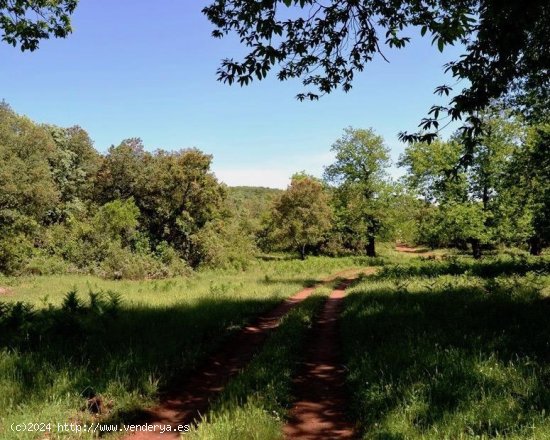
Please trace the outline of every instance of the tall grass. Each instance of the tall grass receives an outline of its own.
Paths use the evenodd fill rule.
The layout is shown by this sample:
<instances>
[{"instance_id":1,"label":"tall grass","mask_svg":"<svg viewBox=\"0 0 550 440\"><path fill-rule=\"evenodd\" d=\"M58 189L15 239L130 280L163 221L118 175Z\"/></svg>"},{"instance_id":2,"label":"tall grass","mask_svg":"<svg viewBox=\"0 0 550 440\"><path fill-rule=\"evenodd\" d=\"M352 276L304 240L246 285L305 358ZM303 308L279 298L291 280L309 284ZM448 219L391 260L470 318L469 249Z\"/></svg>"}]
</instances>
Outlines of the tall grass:
<instances>
[{"instance_id":1,"label":"tall grass","mask_svg":"<svg viewBox=\"0 0 550 440\"><path fill-rule=\"evenodd\" d=\"M12 423L37 422L85 422L99 417L86 410L86 401L91 395L101 396L104 411L99 418L107 417L111 419L134 413L153 403L159 391L194 368L230 334L240 328L252 317L268 309L303 286L341 269L356 265L358 260L351 259L310 258L304 262L298 260L262 262L249 271L204 271L190 278L179 278L160 281L118 282L89 277L42 277L0 280L3 286L8 285L12 293L1 298L4 302L0 309L0 432L0 438L43 438L40 433L15 434L8 430Z\"/></svg>"},{"instance_id":2,"label":"tall grass","mask_svg":"<svg viewBox=\"0 0 550 440\"><path fill-rule=\"evenodd\" d=\"M348 297L342 320L342 333L349 372L349 385L353 403L353 414L358 421L364 439L550 439L550 327L547 322L550 316L549 278L544 268L528 266L530 262L497 259L459 264L447 261L437 262L418 261L410 264L408 268L389 266L375 276L357 286Z\"/></svg>"}]
</instances>

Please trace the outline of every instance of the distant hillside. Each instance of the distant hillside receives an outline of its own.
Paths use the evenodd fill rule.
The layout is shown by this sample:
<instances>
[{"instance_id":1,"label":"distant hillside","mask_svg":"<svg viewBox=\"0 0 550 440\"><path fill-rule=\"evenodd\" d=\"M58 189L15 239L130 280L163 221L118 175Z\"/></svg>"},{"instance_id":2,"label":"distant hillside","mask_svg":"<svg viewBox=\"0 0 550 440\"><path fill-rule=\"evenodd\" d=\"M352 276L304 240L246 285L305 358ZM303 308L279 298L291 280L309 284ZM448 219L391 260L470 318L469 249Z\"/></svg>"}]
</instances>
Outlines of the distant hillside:
<instances>
[{"instance_id":1,"label":"distant hillside","mask_svg":"<svg viewBox=\"0 0 550 440\"><path fill-rule=\"evenodd\" d=\"M249 230L256 231L260 226L261 220L269 210L273 201L283 190L263 187L240 186L235 187L228 187L228 205L231 210L242 222L248 224Z\"/></svg>"}]
</instances>

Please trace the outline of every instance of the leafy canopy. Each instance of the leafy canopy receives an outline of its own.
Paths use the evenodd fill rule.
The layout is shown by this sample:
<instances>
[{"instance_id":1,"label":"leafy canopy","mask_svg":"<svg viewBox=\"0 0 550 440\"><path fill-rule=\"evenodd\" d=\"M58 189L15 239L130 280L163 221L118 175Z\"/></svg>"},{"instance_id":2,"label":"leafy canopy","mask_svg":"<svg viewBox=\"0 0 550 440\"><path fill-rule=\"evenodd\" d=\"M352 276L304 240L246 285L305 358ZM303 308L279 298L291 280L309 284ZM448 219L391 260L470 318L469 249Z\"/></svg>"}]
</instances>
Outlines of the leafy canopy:
<instances>
[{"instance_id":1,"label":"leafy canopy","mask_svg":"<svg viewBox=\"0 0 550 440\"><path fill-rule=\"evenodd\" d=\"M269 228L273 242L283 249L291 249L299 251L302 257L305 258L306 247L317 245L325 236L332 226L332 211L329 204L329 198L321 182L313 177L300 173L294 175L288 188L274 202Z\"/></svg>"},{"instance_id":2,"label":"leafy canopy","mask_svg":"<svg viewBox=\"0 0 550 440\"><path fill-rule=\"evenodd\" d=\"M475 137L481 132L481 122L475 113L508 93L521 94L525 90L545 90L549 86L550 48L548 37L550 33L550 3L544 0L523 1L469 0L402 0L389 2L377 0L263 0L216 0L202 10L214 25L213 36L218 38L235 33L249 52L241 59L225 58L218 71L219 81L246 85L255 79L263 80L273 68L278 66L277 77L281 80L301 77L305 90L297 95L298 100L315 99L340 87L346 92L350 90L356 73L361 71L377 56L385 57L382 49L406 47L412 28L417 28L422 36L429 36L441 52L447 45L462 44L465 48L465 54L444 66L458 80L468 85L451 99L448 106L434 106L420 125L421 133L402 133L401 138L408 141L432 141L438 134L441 116L454 120L465 118L462 129L468 136L467 153L473 149ZM436 89L436 93L449 96L453 87L442 85Z\"/></svg>"},{"instance_id":3,"label":"leafy canopy","mask_svg":"<svg viewBox=\"0 0 550 440\"><path fill-rule=\"evenodd\" d=\"M0 0L0 29L2 33L2 40L15 47L19 46L22 51L28 50L33 51L38 48L40 40L47 39L51 36L63 38L72 32L70 17L78 4L78 0Z\"/></svg>"},{"instance_id":4,"label":"leafy canopy","mask_svg":"<svg viewBox=\"0 0 550 440\"><path fill-rule=\"evenodd\" d=\"M369 241L367 252L370 256L374 256L374 240L381 227L385 206L387 183L386 169L389 165L389 151L385 145L382 137L378 135L371 129L356 129L349 127L344 130L344 134L333 144L331 149L335 154L335 162L327 167L324 174L325 180L336 185L335 191L337 202L337 213L339 229L350 238L346 241L361 241L360 237L367 237Z\"/></svg>"}]
</instances>

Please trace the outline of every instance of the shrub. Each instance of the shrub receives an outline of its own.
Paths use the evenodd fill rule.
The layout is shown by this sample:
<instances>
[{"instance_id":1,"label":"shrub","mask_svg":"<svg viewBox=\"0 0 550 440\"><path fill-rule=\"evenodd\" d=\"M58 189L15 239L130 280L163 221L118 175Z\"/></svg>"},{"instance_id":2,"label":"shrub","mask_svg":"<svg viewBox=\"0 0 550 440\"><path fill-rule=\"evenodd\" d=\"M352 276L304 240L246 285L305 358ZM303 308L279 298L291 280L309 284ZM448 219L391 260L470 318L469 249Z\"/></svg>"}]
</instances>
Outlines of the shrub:
<instances>
[{"instance_id":1,"label":"shrub","mask_svg":"<svg viewBox=\"0 0 550 440\"><path fill-rule=\"evenodd\" d=\"M187 265L177 257L171 260L167 260L166 264L160 259L156 258L151 254L146 255L133 253L127 248L123 248L113 243L109 248L107 256L99 265L99 274L107 278L118 279L142 279L146 278L155 279L189 274L189 269Z\"/></svg>"},{"instance_id":2,"label":"shrub","mask_svg":"<svg viewBox=\"0 0 550 440\"><path fill-rule=\"evenodd\" d=\"M217 220L206 224L203 228L193 235L194 254L192 260L192 264L208 267L244 269L248 267L257 251L252 238L242 233L236 225Z\"/></svg>"},{"instance_id":3,"label":"shrub","mask_svg":"<svg viewBox=\"0 0 550 440\"><path fill-rule=\"evenodd\" d=\"M51 256L42 254L40 255L36 255L30 258L21 271L22 274L34 275L57 275L73 271L74 269L69 263L59 256L53 255Z\"/></svg>"},{"instance_id":4,"label":"shrub","mask_svg":"<svg viewBox=\"0 0 550 440\"><path fill-rule=\"evenodd\" d=\"M0 273L7 275L18 275L24 267L26 262L33 254L33 245L30 239L23 234L17 234L15 235L9 235L0 239Z\"/></svg>"}]
</instances>

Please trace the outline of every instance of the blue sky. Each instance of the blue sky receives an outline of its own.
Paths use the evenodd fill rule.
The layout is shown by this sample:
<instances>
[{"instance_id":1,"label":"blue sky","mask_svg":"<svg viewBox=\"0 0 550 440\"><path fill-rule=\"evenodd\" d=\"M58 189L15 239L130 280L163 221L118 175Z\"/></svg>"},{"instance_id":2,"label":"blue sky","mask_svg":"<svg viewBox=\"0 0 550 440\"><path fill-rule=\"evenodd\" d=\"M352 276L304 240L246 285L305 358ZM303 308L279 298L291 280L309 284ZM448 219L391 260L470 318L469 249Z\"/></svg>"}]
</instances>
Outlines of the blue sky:
<instances>
[{"instance_id":1,"label":"blue sky","mask_svg":"<svg viewBox=\"0 0 550 440\"><path fill-rule=\"evenodd\" d=\"M225 85L216 81L216 70L222 58L242 54L243 50L234 37L218 40L210 36L212 26L199 11L208 1L148 0L81 0L73 19L74 33L64 40L55 39L43 42L39 50L28 54L1 43L0 99L5 99L16 111L37 121L67 126L78 124L89 132L98 150L104 152L109 146L129 137L141 137L149 150L196 147L214 156L213 168L219 179L231 185L249 185L285 187L292 172L303 170L319 176L324 166L331 163L330 146L341 134L344 127L371 128L384 137L395 161L405 146L397 140L398 131L413 131L430 106L437 101L432 93L435 86L452 81L443 74L442 65L459 54L459 48L451 48L440 54L428 39L417 38L405 49L384 51L390 63L378 58L357 76L353 89L347 94L340 91L324 97L318 102L297 102L294 97L301 89L298 81L280 83L273 77L244 88ZM393 169L392 174L399 175L399 170Z\"/></svg>"}]
</instances>

